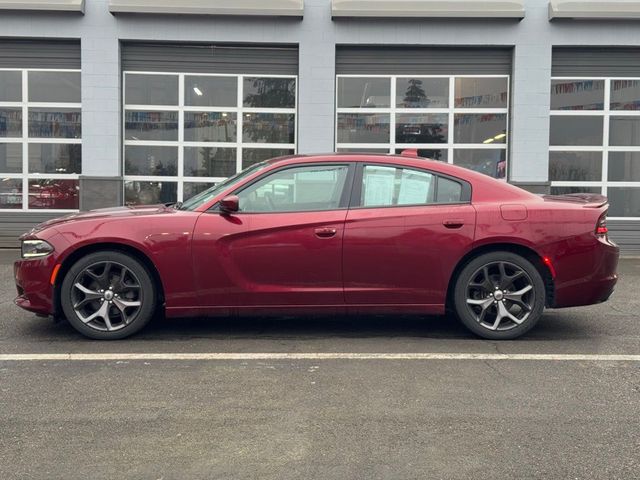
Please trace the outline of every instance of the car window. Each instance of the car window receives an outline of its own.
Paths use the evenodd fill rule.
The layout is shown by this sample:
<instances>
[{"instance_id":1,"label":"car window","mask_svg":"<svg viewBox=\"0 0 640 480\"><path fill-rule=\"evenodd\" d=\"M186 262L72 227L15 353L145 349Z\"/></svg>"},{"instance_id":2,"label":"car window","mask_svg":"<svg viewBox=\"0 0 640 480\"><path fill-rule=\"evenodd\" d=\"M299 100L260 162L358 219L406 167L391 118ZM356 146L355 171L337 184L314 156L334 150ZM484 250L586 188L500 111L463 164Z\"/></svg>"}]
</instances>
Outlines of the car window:
<instances>
[{"instance_id":1,"label":"car window","mask_svg":"<svg viewBox=\"0 0 640 480\"><path fill-rule=\"evenodd\" d=\"M298 211L331 210L340 208L340 203L349 167L345 165L323 165L318 166L296 167L278 171L269 175L238 193L240 211L247 212L287 212Z\"/></svg>"},{"instance_id":2,"label":"car window","mask_svg":"<svg viewBox=\"0 0 640 480\"><path fill-rule=\"evenodd\" d=\"M438 177L437 192L436 199L436 203L453 203L460 202L462 197L462 185L455 181L442 177Z\"/></svg>"}]
</instances>

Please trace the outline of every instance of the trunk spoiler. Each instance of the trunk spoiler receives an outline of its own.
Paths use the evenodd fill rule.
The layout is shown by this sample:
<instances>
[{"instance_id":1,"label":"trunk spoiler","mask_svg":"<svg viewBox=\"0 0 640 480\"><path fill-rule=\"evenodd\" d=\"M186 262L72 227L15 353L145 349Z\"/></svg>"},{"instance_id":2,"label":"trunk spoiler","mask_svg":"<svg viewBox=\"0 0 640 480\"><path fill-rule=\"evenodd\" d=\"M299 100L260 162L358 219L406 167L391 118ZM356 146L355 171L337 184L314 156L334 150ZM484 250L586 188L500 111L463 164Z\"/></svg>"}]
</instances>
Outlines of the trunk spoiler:
<instances>
[{"instance_id":1,"label":"trunk spoiler","mask_svg":"<svg viewBox=\"0 0 640 480\"><path fill-rule=\"evenodd\" d=\"M608 198L600 194L578 193L573 194L557 195L543 195L542 197L545 201L564 202L568 202L576 204L582 204L583 207L588 208L600 208L608 203Z\"/></svg>"}]
</instances>

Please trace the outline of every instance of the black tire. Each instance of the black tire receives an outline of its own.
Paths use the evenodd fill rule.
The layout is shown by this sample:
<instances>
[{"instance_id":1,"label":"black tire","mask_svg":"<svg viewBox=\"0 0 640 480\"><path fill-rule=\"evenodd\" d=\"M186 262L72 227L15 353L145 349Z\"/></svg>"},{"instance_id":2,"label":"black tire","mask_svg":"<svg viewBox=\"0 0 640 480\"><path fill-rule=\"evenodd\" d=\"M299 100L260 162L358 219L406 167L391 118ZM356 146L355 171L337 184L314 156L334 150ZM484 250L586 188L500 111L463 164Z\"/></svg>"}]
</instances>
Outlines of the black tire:
<instances>
[{"instance_id":1,"label":"black tire","mask_svg":"<svg viewBox=\"0 0 640 480\"><path fill-rule=\"evenodd\" d=\"M68 321L76 330L89 338L103 340L115 340L127 337L139 331L149 323L155 311L157 295L155 286L151 276L146 267L136 258L118 251L104 251L90 254L79 259L67 272L63 280L60 292L62 309ZM99 310L100 315L87 322L90 317Z\"/></svg>"},{"instance_id":2,"label":"black tire","mask_svg":"<svg viewBox=\"0 0 640 480\"><path fill-rule=\"evenodd\" d=\"M520 337L534 327L541 317L545 306L545 287L543 279L537 268L528 260L519 255L505 251L497 251L479 255L466 264L456 279L454 293L454 304L456 315L467 328L480 337L493 340L506 340Z\"/></svg>"}]
</instances>

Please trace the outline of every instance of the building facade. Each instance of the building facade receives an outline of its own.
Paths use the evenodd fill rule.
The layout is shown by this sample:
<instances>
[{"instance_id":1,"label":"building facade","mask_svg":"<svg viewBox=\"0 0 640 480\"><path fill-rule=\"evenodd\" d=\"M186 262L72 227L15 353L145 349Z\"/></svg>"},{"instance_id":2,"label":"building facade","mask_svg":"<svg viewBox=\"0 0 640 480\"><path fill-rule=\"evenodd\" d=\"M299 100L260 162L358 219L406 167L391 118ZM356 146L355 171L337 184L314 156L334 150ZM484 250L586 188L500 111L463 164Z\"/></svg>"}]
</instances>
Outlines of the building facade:
<instances>
[{"instance_id":1,"label":"building facade","mask_svg":"<svg viewBox=\"0 0 640 480\"><path fill-rule=\"evenodd\" d=\"M640 1L485 0L253 0L219 1L81 0L0 1L0 245L17 245L16 237L35 223L72 211L111 206L181 201L255 162L278 155L338 151L396 152L411 146L427 157L468 167L540 193L597 192L610 197L610 226L614 237L628 254L640 252Z\"/></svg>"}]
</instances>

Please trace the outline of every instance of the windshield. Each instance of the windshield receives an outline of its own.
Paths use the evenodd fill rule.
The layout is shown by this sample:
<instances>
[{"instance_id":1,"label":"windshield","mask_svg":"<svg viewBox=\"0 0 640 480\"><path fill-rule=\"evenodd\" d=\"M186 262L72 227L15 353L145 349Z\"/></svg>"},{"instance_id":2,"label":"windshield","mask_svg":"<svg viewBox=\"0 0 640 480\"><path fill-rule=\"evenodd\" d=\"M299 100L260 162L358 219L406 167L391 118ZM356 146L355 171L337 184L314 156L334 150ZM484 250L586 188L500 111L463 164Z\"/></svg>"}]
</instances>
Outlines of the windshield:
<instances>
[{"instance_id":1,"label":"windshield","mask_svg":"<svg viewBox=\"0 0 640 480\"><path fill-rule=\"evenodd\" d=\"M261 162L251 166L231 177L190 198L182 203L179 208L181 210L194 210L210 200L222 191L239 183L249 176L267 166L269 162Z\"/></svg>"}]
</instances>

